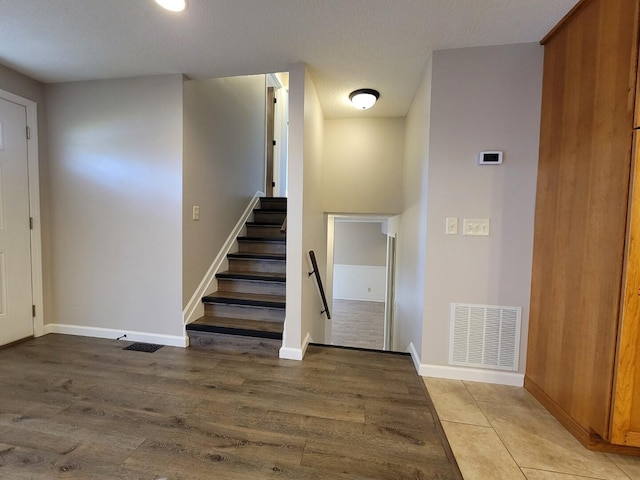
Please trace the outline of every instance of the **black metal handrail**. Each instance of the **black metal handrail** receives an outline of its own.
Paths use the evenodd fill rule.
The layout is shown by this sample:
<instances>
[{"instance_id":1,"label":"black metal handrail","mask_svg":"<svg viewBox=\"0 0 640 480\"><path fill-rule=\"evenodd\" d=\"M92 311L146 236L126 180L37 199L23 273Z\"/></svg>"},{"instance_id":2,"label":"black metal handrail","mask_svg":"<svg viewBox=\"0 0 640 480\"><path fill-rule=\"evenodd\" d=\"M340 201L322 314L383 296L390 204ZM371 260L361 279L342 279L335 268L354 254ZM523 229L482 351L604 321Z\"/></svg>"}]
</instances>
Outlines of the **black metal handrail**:
<instances>
[{"instance_id":1,"label":"black metal handrail","mask_svg":"<svg viewBox=\"0 0 640 480\"><path fill-rule=\"evenodd\" d=\"M309 272L309 276L315 274L315 276L323 305L324 310L321 311L321 314L326 314L328 320L332 318L330 312L323 286L318 267L314 251L309 251L309 255L313 266L313 271Z\"/></svg>"}]
</instances>

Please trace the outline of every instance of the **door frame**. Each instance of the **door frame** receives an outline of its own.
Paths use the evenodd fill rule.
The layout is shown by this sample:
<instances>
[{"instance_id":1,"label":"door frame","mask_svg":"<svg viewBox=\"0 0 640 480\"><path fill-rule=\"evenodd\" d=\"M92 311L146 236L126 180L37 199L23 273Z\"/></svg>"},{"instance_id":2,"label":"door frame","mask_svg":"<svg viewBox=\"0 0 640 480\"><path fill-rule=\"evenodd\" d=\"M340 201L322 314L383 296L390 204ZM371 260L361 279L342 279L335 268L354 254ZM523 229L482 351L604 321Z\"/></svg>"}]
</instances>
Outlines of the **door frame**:
<instances>
[{"instance_id":1,"label":"door frame","mask_svg":"<svg viewBox=\"0 0 640 480\"><path fill-rule=\"evenodd\" d=\"M26 122L30 132L30 138L27 142L27 152L29 199L29 209L30 215L33 220L33 226L30 231L31 265L32 300L36 314L33 318L33 325L34 337L44 336L43 291L42 246L40 200L40 189L39 172L37 103L7 91L0 89L0 98L19 105L26 108Z\"/></svg>"},{"instance_id":2,"label":"door frame","mask_svg":"<svg viewBox=\"0 0 640 480\"><path fill-rule=\"evenodd\" d=\"M327 250L326 281L325 290L330 310L333 311L333 288L334 266L335 234L335 224L337 219L376 223L382 223L383 231L387 237L386 261L384 328L384 351L394 351L394 334L395 324L394 320L395 306L396 265L397 227L396 216L383 214L379 215L369 214L327 214ZM329 319L325 324L325 343L331 344L332 338L332 324ZM390 249L393 249L393 255L390 254Z\"/></svg>"}]
</instances>

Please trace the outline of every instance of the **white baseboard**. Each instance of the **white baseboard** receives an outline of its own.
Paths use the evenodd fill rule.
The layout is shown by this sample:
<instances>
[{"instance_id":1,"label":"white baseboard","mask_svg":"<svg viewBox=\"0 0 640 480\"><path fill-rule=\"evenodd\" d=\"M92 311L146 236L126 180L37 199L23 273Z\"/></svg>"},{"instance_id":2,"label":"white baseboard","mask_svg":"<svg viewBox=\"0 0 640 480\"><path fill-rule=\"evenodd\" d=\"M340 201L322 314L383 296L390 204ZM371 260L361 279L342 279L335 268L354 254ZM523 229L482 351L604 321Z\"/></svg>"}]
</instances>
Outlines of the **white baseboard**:
<instances>
[{"instance_id":1,"label":"white baseboard","mask_svg":"<svg viewBox=\"0 0 640 480\"><path fill-rule=\"evenodd\" d=\"M407 350L411 355L412 360L417 373L420 374L420 356L415 348L414 344L411 342L408 347Z\"/></svg>"},{"instance_id":2,"label":"white baseboard","mask_svg":"<svg viewBox=\"0 0 640 480\"><path fill-rule=\"evenodd\" d=\"M309 344L313 341L309 333L308 332L302 344L301 348L281 347L279 354L279 358L286 359L295 360L302 361L305 354Z\"/></svg>"},{"instance_id":3,"label":"white baseboard","mask_svg":"<svg viewBox=\"0 0 640 480\"><path fill-rule=\"evenodd\" d=\"M184 348L188 346L188 337L184 336L175 336L151 333L101 328L62 324L45 324L43 333L48 334L52 333L90 337L98 338L117 339L123 335L127 336L122 340L162 345L180 347Z\"/></svg>"},{"instance_id":4,"label":"white baseboard","mask_svg":"<svg viewBox=\"0 0 640 480\"><path fill-rule=\"evenodd\" d=\"M420 358L413 344L411 342L407 350L410 352L416 370L420 376L469 381L521 387L524 385L524 374L492 370L488 370L444 365L433 365L421 363Z\"/></svg>"},{"instance_id":5,"label":"white baseboard","mask_svg":"<svg viewBox=\"0 0 640 480\"><path fill-rule=\"evenodd\" d=\"M359 301L363 302L380 303L385 303L385 300L374 299L366 298L359 298L342 296L338 296L334 295L333 298L335 300Z\"/></svg>"},{"instance_id":6,"label":"white baseboard","mask_svg":"<svg viewBox=\"0 0 640 480\"><path fill-rule=\"evenodd\" d=\"M213 261L205 275L183 311L183 326L193 322L204 315L204 306L201 299L208 293L216 289L217 287L215 275L217 274L231 249L235 245L236 239L249 219L260 198L264 196L264 192L257 192L252 199L228 237L218 254Z\"/></svg>"}]
</instances>

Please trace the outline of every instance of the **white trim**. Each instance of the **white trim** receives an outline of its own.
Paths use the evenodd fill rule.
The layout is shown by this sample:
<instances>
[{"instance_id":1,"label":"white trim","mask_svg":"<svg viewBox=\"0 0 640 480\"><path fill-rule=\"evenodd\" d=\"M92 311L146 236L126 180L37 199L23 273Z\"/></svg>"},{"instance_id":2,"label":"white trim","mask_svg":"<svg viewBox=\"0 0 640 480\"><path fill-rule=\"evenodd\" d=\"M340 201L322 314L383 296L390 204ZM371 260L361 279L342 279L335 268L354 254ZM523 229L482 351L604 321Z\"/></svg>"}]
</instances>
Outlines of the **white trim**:
<instances>
[{"instance_id":1,"label":"white trim","mask_svg":"<svg viewBox=\"0 0 640 480\"><path fill-rule=\"evenodd\" d=\"M414 365L414 369L415 368L417 373L420 374L420 357L413 343L411 342L407 348L407 352L409 352L413 361Z\"/></svg>"},{"instance_id":2,"label":"white trim","mask_svg":"<svg viewBox=\"0 0 640 480\"><path fill-rule=\"evenodd\" d=\"M183 326L193 322L204 315L204 306L201 300L208 292L216 289L217 283L215 276L218 272L226 259L227 255L235 244L236 240L252 213L260 198L264 196L263 192L258 191L254 196L250 202L217 255L194 293L182 312L183 320Z\"/></svg>"},{"instance_id":3,"label":"white trim","mask_svg":"<svg viewBox=\"0 0 640 480\"><path fill-rule=\"evenodd\" d=\"M44 326L44 333L47 334L53 333L80 336L99 338L117 339L123 335L127 335L122 341L129 341L140 342L179 347L188 347L188 337L184 336L175 336L143 332L129 331L72 325L62 324L48 324Z\"/></svg>"},{"instance_id":4,"label":"white trim","mask_svg":"<svg viewBox=\"0 0 640 480\"><path fill-rule=\"evenodd\" d=\"M460 367L444 365L431 365L422 363L413 343L410 343L407 351L410 352L416 370L420 376L469 381L521 387L524 385L524 374L499 371Z\"/></svg>"},{"instance_id":5,"label":"white trim","mask_svg":"<svg viewBox=\"0 0 640 480\"><path fill-rule=\"evenodd\" d=\"M419 375L421 376L460 380L522 387L524 384L524 374L499 371L447 366L436 365L420 364Z\"/></svg>"},{"instance_id":6,"label":"white trim","mask_svg":"<svg viewBox=\"0 0 640 480\"><path fill-rule=\"evenodd\" d=\"M270 74L266 74L267 83L267 87L272 87L275 89L279 89L283 87L283 86L280 80L276 75L275 73L268 73Z\"/></svg>"},{"instance_id":7,"label":"white trim","mask_svg":"<svg viewBox=\"0 0 640 480\"><path fill-rule=\"evenodd\" d=\"M37 103L4 90L0 90L0 98L25 107L26 111L26 122L31 134L27 144L28 179L29 189L29 207L30 215L33 219L33 228L30 233L31 255L32 301L36 308L36 315L33 319L34 336L36 337L44 335L44 314L42 252L42 241L40 205L39 158L37 107Z\"/></svg>"},{"instance_id":8,"label":"white trim","mask_svg":"<svg viewBox=\"0 0 640 480\"><path fill-rule=\"evenodd\" d=\"M308 332L303 342L301 348L281 347L279 354L279 358L285 359L296 360L300 361L304 359L303 358L310 343L314 342Z\"/></svg>"}]
</instances>

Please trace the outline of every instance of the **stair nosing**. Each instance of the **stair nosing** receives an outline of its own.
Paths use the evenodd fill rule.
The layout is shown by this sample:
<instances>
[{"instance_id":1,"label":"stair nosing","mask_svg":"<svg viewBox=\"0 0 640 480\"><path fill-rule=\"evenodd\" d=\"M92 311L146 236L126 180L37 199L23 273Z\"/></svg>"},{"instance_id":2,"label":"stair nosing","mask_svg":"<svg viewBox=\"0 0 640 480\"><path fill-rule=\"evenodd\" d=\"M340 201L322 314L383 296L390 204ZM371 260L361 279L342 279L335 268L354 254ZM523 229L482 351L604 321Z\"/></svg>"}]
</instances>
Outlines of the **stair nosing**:
<instances>
[{"instance_id":1,"label":"stair nosing","mask_svg":"<svg viewBox=\"0 0 640 480\"><path fill-rule=\"evenodd\" d=\"M243 280L260 282L271 283L286 283L286 274L272 275L265 275L260 272L228 272L221 272L216 274L215 277L219 279L232 280Z\"/></svg>"},{"instance_id":2,"label":"stair nosing","mask_svg":"<svg viewBox=\"0 0 640 480\"><path fill-rule=\"evenodd\" d=\"M278 228L278 229L282 226L282 222L271 223L265 222L246 222L245 224L248 226L252 227L267 228L274 228L274 229Z\"/></svg>"},{"instance_id":3,"label":"stair nosing","mask_svg":"<svg viewBox=\"0 0 640 480\"><path fill-rule=\"evenodd\" d=\"M233 305L257 307L280 309L286 308L286 300L279 301L273 300L263 300L252 298L239 298L232 295L228 295L229 292L221 292L217 291L218 296L207 295L202 298L202 302L206 304L220 304Z\"/></svg>"},{"instance_id":4,"label":"stair nosing","mask_svg":"<svg viewBox=\"0 0 640 480\"><path fill-rule=\"evenodd\" d=\"M286 214L286 210L273 209L267 208L254 208L252 212L265 213Z\"/></svg>"},{"instance_id":5,"label":"stair nosing","mask_svg":"<svg viewBox=\"0 0 640 480\"><path fill-rule=\"evenodd\" d=\"M206 325L189 324L186 328L189 331L195 331L207 333L215 333L239 336L253 338L258 338L282 340L284 334L280 333L238 328Z\"/></svg>"},{"instance_id":6,"label":"stair nosing","mask_svg":"<svg viewBox=\"0 0 640 480\"><path fill-rule=\"evenodd\" d=\"M244 236L240 237L236 237L239 242L255 242L286 243L286 237L255 237Z\"/></svg>"},{"instance_id":7,"label":"stair nosing","mask_svg":"<svg viewBox=\"0 0 640 480\"><path fill-rule=\"evenodd\" d=\"M234 259L261 260L286 262L286 254L268 254L245 252L236 252L234 253L229 253L226 257Z\"/></svg>"}]
</instances>

